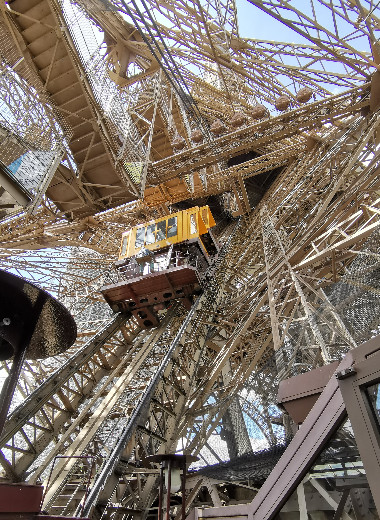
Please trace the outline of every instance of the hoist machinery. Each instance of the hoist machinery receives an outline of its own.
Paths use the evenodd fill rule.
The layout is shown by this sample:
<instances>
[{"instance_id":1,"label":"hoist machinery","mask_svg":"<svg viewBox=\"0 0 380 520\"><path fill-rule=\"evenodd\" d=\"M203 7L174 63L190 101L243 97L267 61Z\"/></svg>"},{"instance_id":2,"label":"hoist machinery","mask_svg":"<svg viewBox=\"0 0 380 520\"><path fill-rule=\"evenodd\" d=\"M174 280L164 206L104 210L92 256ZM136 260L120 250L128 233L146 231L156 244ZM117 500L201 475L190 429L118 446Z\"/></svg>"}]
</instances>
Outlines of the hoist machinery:
<instances>
[{"instance_id":1,"label":"hoist machinery","mask_svg":"<svg viewBox=\"0 0 380 520\"><path fill-rule=\"evenodd\" d=\"M210 229L216 224L208 205L201 207L196 206L134 227L123 233L119 255L119 259L116 264L119 282L101 288L102 294L114 312L129 312L136 317L141 327L146 328L158 325L160 313L165 311L173 300L181 300L186 307L190 308L194 295L201 294L201 282L210 263L219 250L219 246Z\"/></svg>"}]
</instances>

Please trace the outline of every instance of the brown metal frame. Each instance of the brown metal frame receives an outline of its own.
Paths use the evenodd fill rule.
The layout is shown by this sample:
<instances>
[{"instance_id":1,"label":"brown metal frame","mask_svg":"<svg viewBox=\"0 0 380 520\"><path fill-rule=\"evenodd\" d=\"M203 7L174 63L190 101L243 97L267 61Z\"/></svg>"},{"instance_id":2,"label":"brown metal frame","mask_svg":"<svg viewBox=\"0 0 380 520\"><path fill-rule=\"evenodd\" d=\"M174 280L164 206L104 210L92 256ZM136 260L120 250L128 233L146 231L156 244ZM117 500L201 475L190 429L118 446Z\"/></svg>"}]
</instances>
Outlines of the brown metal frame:
<instances>
[{"instance_id":1,"label":"brown metal frame","mask_svg":"<svg viewBox=\"0 0 380 520\"><path fill-rule=\"evenodd\" d=\"M366 388L380 380L380 336L377 336L346 355L309 414L282 457L254 499L250 504L206 509L202 511L202 517L213 518L244 516L252 520L271 520L278 514L286 501L296 489L312 466L321 451L348 414L352 426L376 507L380 511L380 482L378 478L380 463L380 431L365 392Z\"/></svg>"},{"instance_id":2,"label":"brown metal frame","mask_svg":"<svg viewBox=\"0 0 380 520\"><path fill-rule=\"evenodd\" d=\"M376 337L354 351L353 356L354 361L350 371L342 379L342 374L337 373L340 388L362 460L368 481L376 507L380 512L380 482L379 478L380 458L380 430L375 418L366 392L367 388L380 380L380 337Z\"/></svg>"}]
</instances>

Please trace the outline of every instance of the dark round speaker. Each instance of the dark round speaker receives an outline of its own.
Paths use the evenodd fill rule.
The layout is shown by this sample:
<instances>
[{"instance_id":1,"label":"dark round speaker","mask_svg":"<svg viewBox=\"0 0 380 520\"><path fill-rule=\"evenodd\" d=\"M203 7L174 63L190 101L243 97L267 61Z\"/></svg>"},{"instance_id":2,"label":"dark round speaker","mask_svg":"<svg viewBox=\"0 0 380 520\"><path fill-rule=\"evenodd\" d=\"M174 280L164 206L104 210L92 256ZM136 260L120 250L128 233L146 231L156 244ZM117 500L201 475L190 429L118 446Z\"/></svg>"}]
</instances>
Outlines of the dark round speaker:
<instances>
[{"instance_id":1,"label":"dark round speaker","mask_svg":"<svg viewBox=\"0 0 380 520\"><path fill-rule=\"evenodd\" d=\"M57 300L47 292L20 277L4 271L0 271L0 360L10 359L16 351L27 348L26 359L38 359L60 354L69 348L75 341L77 331L75 321L67 309Z\"/></svg>"}]
</instances>

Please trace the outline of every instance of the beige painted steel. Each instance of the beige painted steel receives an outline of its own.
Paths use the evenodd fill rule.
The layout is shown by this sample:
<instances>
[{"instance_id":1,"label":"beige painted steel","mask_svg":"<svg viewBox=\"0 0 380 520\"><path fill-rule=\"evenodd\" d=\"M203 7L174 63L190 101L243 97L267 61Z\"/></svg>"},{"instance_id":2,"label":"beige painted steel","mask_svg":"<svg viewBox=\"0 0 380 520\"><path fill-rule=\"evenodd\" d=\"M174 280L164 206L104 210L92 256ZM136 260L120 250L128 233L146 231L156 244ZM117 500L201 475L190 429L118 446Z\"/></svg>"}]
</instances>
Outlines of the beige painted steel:
<instances>
[{"instance_id":1,"label":"beige painted steel","mask_svg":"<svg viewBox=\"0 0 380 520\"><path fill-rule=\"evenodd\" d=\"M212 136L202 129L204 142L196 144L190 137L197 125L161 69L161 84L154 90L158 65L140 36L133 40L134 27L97 0L79 2L109 37L105 57L90 74L82 63L57 0L14 1L7 10L2 2L1 20L10 33L16 71L34 70L28 77L39 78L38 89L50 95L55 112L64 120L70 148L79 170L60 164L38 212L28 216L22 213L0 223L0 254L5 266L44 276L44 265L65 296L83 303L83 308L101 299L96 293L101 275L91 273L91 255L73 250L70 260L78 273L47 263L42 254L33 262L27 252L69 245L97 252L96 267L108 271L117 254L121 233L127 228L170 214L169 205L211 195L229 195L228 209L235 216L242 215L239 229L227 228L223 241L233 232L233 246L228 251L223 268L210 282L220 284L215 310L211 314L205 297L191 327L186 330L150 405L149 412L134 433L123 454L134 461L153 451L161 454L175 449L181 442L186 452L198 454L207 443L233 399L244 389L253 371L259 371L290 337L292 327L301 322L316 333L301 355L308 365L339 355L333 341L339 336L347 349L355 344L336 313L328 304L325 288L340 280L369 236L378 229L380 209L379 155L376 149L379 115L368 113L368 74L379 67L375 40L376 14L363 12L360 2L315 3L346 19L355 35L370 38L374 56L355 49L338 29L332 34L285 1L251 2L278 17L280 7L288 13L281 18L288 27L295 27L293 16L300 16L302 30L317 26L320 35L305 45L239 38L234 2L206 2L221 18L214 18L199 1L163 3L159 6L178 29L159 26L159 30L171 45L172 54L202 72L198 75L184 68L183 75L203 119L210 123L221 117L228 122L240 110L247 121L237 129L227 123L224 135ZM109 381L128 361L114 358L135 352L138 327L133 323L120 332L130 339L125 342L119 334L90 364L78 368L74 383L63 387L42 410L14 435L0 459L5 472L13 481L24 477L38 456L46 458L39 469L32 469L35 480L54 455L69 452L78 455L94 448L91 442L124 387L120 386L107 396L72 443L85 412L73 418L80 401L90 411L96 398L88 393L96 381ZM157 488L156 470L128 467L120 479L115 473L104 484L101 500L136 512L136 516L146 513L155 499ZM130 133L119 142L113 120L99 104L89 82L97 72L102 79L112 72L121 89L140 89L139 95L129 99ZM250 208L247 191L248 179L277 168L282 170L257 207ZM27 366L18 390L27 396L39 382L55 371L53 364ZM309 85L317 97L301 106L289 86L293 81L297 89ZM144 69L139 79L126 76L125 66L134 52ZM279 115L272 110L276 97L285 93L293 100L291 109ZM328 310L320 317L330 336L322 339L312 319L322 302ZM269 105L272 112L255 121L252 113L252 98ZM143 172L140 181L132 182L122 164L127 159ZM226 161L250 150L257 154L256 158L231 167ZM345 64L345 72L330 71L326 66L331 58ZM308 68L285 63L288 53L309 63ZM365 24L356 24L342 8L349 4L353 14L365 18ZM94 333L94 324L89 324L79 338L78 345ZM132 153L131 136L137 136L139 162ZM56 471L54 486L65 485L64 472ZM190 512L198 490L195 484L186 506ZM178 136L184 138L184 149L175 151L173 144ZM216 503L220 500L213 482L209 484ZM50 455L44 455L53 438L56 445ZM149 0L148 9L158 9L158 2ZM144 380L139 388L142 394L148 383ZM131 377L138 368L126 368ZM292 368L297 348L287 367ZM237 505L236 516L245 516ZM329 95L336 88L346 91ZM213 86L207 77L217 78ZM141 190L145 200L137 199ZM112 4L124 9L116 0Z\"/></svg>"}]
</instances>

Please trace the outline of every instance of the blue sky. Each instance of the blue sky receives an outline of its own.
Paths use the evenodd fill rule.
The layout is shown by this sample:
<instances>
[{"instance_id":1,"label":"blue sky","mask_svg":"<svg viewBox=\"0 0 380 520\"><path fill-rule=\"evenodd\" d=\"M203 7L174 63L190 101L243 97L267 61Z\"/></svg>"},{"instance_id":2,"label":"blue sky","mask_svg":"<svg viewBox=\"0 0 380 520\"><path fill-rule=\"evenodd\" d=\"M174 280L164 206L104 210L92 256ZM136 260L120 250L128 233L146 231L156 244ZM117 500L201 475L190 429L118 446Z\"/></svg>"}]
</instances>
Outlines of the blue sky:
<instances>
[{"instance_id":1,"label":"blue sky","mask_svg":"<svg viewBox=\"0 0 380 520\"><path fill-rule=\"evenodd\" d=\"M236 0L236 4L238 13L238 17L239 33L241 37L246 38L291 42L304 41L303 38L295 33L283 24L278 22L248 2L248 0Z\"/></svg>"},{"instance_id":2,"label":"blue sky","mask_svg":"<svg viewBox=\"0 0 380 520\"><path fill-rule=\"evenodd\" d=\"M298 43L296 42L311 43L301 36L257 7L252 5L248 0L236 0L240 37ZM335 33L335 30L332 13L329 8L325 7L318 3L313 3L316 10L316 19L321 26ZM335 16L335 22L340 34L342 37L351 33L355 28L348 24L341 17ZM312 19L313 15L311 8L310 3L303 0L293 0L291 6L296 8ZM367 38L356 38L349 43L359 50L366 51L370 50ZM292 19L296 19L294 15L287 11L283 10L282 13ZM355 20L356 17L355 10L350 13L351 20ZM376 10L376 15L380 17L380 3Z\"/></svg>"}]
</instances>

